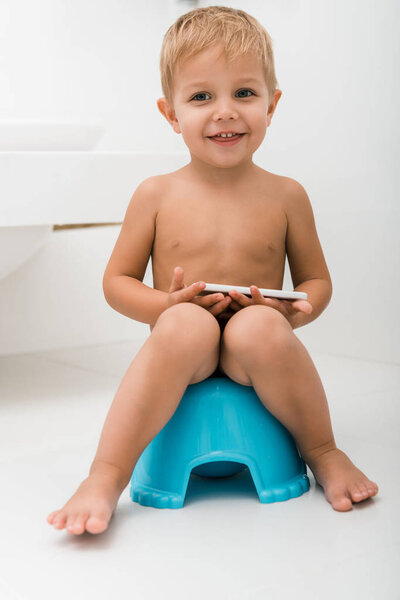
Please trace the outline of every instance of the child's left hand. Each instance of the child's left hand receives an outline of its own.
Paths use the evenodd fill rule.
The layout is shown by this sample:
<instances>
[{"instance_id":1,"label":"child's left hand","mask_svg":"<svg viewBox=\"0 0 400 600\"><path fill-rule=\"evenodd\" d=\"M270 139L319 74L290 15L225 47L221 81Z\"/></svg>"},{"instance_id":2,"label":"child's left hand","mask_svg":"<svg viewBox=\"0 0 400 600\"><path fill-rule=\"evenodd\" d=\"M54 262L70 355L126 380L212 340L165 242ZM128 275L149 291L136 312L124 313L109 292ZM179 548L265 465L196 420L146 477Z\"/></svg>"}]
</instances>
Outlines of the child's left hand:
<instances>
[{"instance_id":1,"label":"child's left hand","mask_svg":"<svg viewBox=\"0 0 400 600\"><path fill-rule=\"evenodd\" d=\"M262 296L259 290L256 286L250 286L252 296L251 298L234 290L230 291L229 294L233 300L228 307L236 311L248 306L259 304L269 306L277 310L292 324L291 319L299 312L303 312L310 315L313 309L311 304L305 300L284 300Z\"/></svg>"}]
</instances>

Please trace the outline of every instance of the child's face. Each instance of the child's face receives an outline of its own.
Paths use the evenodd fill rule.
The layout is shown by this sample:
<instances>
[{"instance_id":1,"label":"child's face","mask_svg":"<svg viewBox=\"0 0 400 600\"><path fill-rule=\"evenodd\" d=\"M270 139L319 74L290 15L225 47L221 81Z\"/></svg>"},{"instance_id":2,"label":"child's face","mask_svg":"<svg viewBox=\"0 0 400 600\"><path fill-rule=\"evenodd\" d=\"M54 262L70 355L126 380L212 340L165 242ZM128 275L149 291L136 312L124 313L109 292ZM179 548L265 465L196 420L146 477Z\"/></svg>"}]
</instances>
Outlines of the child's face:
<instances>
[{"instance_id":1,"label":"child's face","mask_svg":"<svg viewBox=\"0 0 400 600\"><path fill-rule=\"evenodd\" d=\"M174 76L174 92L173 107L169 106L165 98L158 100L158 107L171 124L177 133L182 133L185 142L193 156L208 164L219 167L233 167L249 159L262 142L281 94L280 90L276 91L273 98L269 97L260 61L251 55L244 55L228 65L219 46L211 46L178 66ZM224 144L213 141L210 137L218 133L231 131L243 134L235 144Z\"/></svg>"}]
</instances>

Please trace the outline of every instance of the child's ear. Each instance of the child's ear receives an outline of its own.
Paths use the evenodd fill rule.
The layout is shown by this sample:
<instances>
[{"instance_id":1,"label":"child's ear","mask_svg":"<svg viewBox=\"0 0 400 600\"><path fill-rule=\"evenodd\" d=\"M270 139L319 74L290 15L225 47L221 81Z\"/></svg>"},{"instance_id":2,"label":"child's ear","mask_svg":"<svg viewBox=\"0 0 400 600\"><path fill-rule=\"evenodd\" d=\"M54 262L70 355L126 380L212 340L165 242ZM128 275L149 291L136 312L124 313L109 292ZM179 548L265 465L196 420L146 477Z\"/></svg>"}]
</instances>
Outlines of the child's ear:
<instances>
[{"instance_id":1,"label":"child's ear","mask_svg":"<svg viewBox=\"0 0 400 600\"><path fill-rule=\"evenodd\" d=\"M267 128L271 123L272 117L274 113L279 100L282 95L282 91L278 89L276 89L269 104L267 116Z\"/></svg>"},{"instance_id":2,"label":"child's ear","mask_svg":"<svg viewBox=\"0 0 400 600\"><path fill-rule=\"evenodd\" d=\"M166 118L173 128L176 133L181 133L180 127L176 115L175 110L170 105L168 101L165 97L157 99L157 104L158 108L162 115Z\"/></svg>"}]
</instances>

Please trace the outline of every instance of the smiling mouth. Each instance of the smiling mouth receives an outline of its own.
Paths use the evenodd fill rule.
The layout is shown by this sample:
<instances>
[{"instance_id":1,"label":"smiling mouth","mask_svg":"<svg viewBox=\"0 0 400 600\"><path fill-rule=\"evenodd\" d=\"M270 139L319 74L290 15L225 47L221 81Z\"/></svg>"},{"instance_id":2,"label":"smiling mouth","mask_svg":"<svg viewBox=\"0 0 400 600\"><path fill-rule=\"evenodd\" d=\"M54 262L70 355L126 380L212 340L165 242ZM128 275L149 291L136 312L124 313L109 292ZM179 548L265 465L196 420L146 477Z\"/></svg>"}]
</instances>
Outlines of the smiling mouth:
<instances>
[{"instance_id":1,"label":"smiling mouth","mask_svg":"<svg viewBox=\"0 0 400 600\"><path fill-rule=\"evenodd\" d=\"M246 134L244 133L238 133L230 137L224 137L216 135L217 136L206 136L210 139L216 139L219 141L230 141L236 139Z\"/></svg>"},{"instance_id":2,"label":"smiling mouth","mask_svg":"<svg viewBox=\"0 0 400 600\"><path fill-rule=\"evenodd\" d=\"M235 134L235 135L231 137L207 136L207 137L210 141L214 142L214 144L220 147L225 146L228 148L233 147L239 144L242 138L247 134L243 133L240 133L242 134Z\"/></svg>"}]
</instances>

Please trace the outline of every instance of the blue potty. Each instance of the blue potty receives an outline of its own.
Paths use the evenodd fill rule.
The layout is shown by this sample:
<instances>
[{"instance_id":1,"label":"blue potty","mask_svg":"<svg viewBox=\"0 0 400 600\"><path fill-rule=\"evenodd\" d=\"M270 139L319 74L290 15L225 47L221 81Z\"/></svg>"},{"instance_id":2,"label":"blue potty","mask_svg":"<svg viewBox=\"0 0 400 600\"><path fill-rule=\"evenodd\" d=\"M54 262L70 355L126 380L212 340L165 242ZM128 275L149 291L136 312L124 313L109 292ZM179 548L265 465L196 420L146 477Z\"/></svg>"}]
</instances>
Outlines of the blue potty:
<instances>
[{"instance_id":1,"label":"blue potty","mask_svg":"<svg viewBox=\"0 0 400 600\"><path fill-rule=\"evenodd\" d=\"M270 503L300 496L309 489L310 485L306 472L306 466L299 453L293 437L281 423L267 411L252 387L240 385L227 377L215 377L188 386L177 409L169 421L145 449L139 459L132 474L130 495L133 501L143 505L159 508L182 508L191 472L204 477L224 477L235 475L248 467L261 503Z\"/></svg>"}]
</instances>

